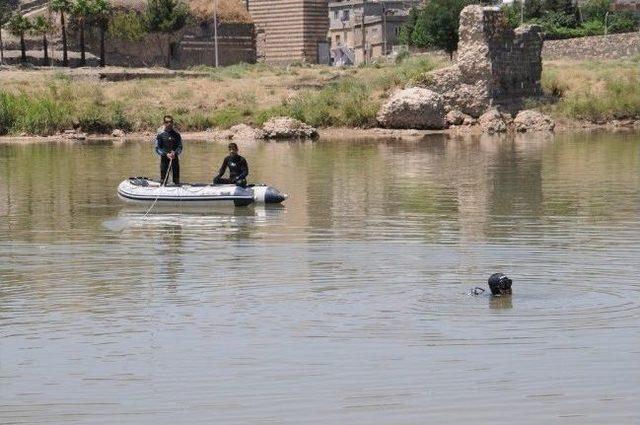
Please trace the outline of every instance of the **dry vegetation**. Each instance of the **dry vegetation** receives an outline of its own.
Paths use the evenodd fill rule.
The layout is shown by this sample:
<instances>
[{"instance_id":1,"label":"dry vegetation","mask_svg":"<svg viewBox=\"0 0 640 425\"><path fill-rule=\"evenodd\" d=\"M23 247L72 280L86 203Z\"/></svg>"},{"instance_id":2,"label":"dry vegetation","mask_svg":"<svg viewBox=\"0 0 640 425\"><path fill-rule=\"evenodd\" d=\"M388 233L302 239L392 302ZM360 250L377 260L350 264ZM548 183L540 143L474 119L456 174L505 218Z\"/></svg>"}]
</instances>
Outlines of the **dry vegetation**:
<instances>
[{"instance_id":1,"label":"dry vegetation","mask_svg":"<svg viewBox=\"0 0 640 425\"><path fill-rule=\"evenodd\" d=\"M207 77L154 79L112 82L89 80L60 72L22 71L7 73L0 94L0 134L51 134L77 125L90 132L107 132L119 127L129 131L155 130L164 113L173 114L183 130L203 130L209 128L225 128L238 123L260 124L272 116L281 115L292 116L317 126L345 125L366 127L375 124L375 114L382 100L391 88L401 86L436 66L437 62L427 58L414 58L400 65L375 66L347 69L341 69L322 66L300 66L276 67L242 64L224 68L198 68Z\"/></svg>"},{"instance_id":2,"label":"dry vegetation","mask_svg":"<svg viewBox=\"0 0 640 425\"><path fill-rule=\"evenodd\" d=\"M545 64L543 76L543 87L546 92L557 99L557 103L542 107L557 116L602 123L614 119L640 119L640 57L633 60L583 61L556 61Z\"/></svg>"},{"instance_id":3,"label":"dry vegetation","mask_svg":"<svg viewBox=\"0 0 640 425\"><path fill-rule=\"evenodd\" d=\"M251 22L250 14L246 11L244 2L241 0L218 0L218 4L217 15L221 22ZM213 0L187 0L185 1L189 6L193 15L198 19L205 20L213 17ZM116 8L142 11L147 4L147 0L110 0L110 3Z\"/></svg>"},{"instance_id":4,"label":"dry vegetation","mask_svg":"<svg viewBox=\"0 0 640 425\"><path fill-rule=\"evenodd\" d=\"M259 125L272 116L290 116L316 126L369 127L375 125L375 115L381 103L392 89L417 81L427 71L444 64L441 60L415 56L398 65L377 65L345 69L320 66L301 66L277 67L241 64L224 68L198 68L205 77L189 77L108 82L59 71L3 71L3 84L0 90L0 134L50 134L76 126L90 132L104 133L119 128L129 131L155 130L164 113L173 113L183 130L203 130L209 128L226 128L239 123ZM605 62L554 62L546 64L543 76L543 87L553 102L535 105L556 117L601 122L613 119L640 119L640 72L636 61L609 61Z\"/></svg>"}]
</instances>

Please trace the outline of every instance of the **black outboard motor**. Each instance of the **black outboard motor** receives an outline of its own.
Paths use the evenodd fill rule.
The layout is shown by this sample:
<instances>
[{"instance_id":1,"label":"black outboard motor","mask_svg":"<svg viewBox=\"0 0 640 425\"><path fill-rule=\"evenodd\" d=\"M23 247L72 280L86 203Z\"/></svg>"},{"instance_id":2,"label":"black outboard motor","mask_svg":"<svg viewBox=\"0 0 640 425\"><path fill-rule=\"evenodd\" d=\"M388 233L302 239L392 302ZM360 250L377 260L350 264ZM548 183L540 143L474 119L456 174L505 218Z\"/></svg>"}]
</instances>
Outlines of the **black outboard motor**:
<instances>
[{"instance_id":1,"label":"black outboard motor","mask_svg":"<svg viewBox=\"0 0 640 425\"><path fill-rule=\"evenodd\" d=\"M501 295L512 295L512 280L505 275L501 273L495 273L489 277L488 282L492 295L496 296Z\"/></svg>"},{"instance_id":2,"label":"black outboard motor","mask_svg":"<svg viewBox=\"0 0 640 425\"><path fill-rule=\"evenodd\" d=\"M264 199L265 204L279 204L286 200L287 196L276 189L277 188L269 187L265 190Z\"/></svg>"}]
</instances>

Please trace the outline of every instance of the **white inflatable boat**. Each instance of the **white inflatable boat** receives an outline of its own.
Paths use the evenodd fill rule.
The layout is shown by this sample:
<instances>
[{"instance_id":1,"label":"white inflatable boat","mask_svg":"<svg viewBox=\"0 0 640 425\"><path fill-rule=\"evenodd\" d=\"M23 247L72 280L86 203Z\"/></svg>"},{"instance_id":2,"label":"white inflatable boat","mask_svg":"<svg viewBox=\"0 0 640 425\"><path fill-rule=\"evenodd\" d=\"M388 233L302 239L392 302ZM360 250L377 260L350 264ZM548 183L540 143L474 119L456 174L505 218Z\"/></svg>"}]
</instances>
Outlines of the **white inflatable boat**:
<instances>
[{"instance_id":1,"label":"white inflatable boat","mask_svg":"<svg viewBox=\"0 0 640 425\"><path fill-rule=\"evenodd\" d=\"M250 185L245 188L234 185L184 184L177 186L172 185L162 186L159 182L143 177L136 177L125 180L119 184L117 191L119 198L125 202L137 204L150 204L155 202L160 206L192 206L228 205L233 206L245 206L253 203L266 204L278 204L287 199L287 195L270 186L264 185Z\"/></svg>"}]
</instances>

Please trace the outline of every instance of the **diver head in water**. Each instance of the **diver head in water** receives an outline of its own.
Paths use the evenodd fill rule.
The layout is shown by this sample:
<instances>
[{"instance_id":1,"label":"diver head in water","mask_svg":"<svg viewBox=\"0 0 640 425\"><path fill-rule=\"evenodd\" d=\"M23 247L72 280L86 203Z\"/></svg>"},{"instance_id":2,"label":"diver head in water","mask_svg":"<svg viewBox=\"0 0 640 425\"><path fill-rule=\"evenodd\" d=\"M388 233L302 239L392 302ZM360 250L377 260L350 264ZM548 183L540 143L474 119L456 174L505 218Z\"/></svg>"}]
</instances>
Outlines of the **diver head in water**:
<instances>
[{"instance_id":1,"label":"diver head in water","mask_svg":"<svg viewBox=\"0 0 640 425\"><path fill-rule=\"evenodd\" d=\"M495 273L489 277L488 282L491 292L492 296L511 295L512 293L512 280L505 275L501 273Z\"/></svg>"}]
</instances>

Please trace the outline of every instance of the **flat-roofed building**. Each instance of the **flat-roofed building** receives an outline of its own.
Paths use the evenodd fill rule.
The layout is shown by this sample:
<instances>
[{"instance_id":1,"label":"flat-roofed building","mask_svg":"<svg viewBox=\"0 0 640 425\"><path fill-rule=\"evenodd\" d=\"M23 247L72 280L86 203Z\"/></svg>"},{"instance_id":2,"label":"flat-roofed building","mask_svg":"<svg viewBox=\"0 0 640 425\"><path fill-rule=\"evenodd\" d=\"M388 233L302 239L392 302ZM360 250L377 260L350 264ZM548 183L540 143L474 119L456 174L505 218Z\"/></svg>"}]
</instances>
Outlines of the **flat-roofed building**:
<instances>
[{"instance_id":1,"label":"flat-roofed building","mask_svg":"<svg viewBox=\"0 0 640 425\"><path fill-rule=\"evenodd\" d=\"M419 2L392 0L342 0L329 2L329 37L331 45L331 53L334 65L342 65L357 64L387 55L391 52L393 46L398 44L398 39L402 25L407 21L409 12L412 6Z\"/></svg>"},{"instance_id":2,"label":"flat-roofed building","mask_svg":"<svg viewBox=\"0 0 640 425\"><path fill-rule=\"evenodd\" d=\"M257 46L259 60L271 63L286 63L296 61L305 61L311 63L317 63L319 58L319 46L326 45L328 25L328 0L248 0L249 12L256 26L257 34Z\"/></svg>"}]
</instances>

